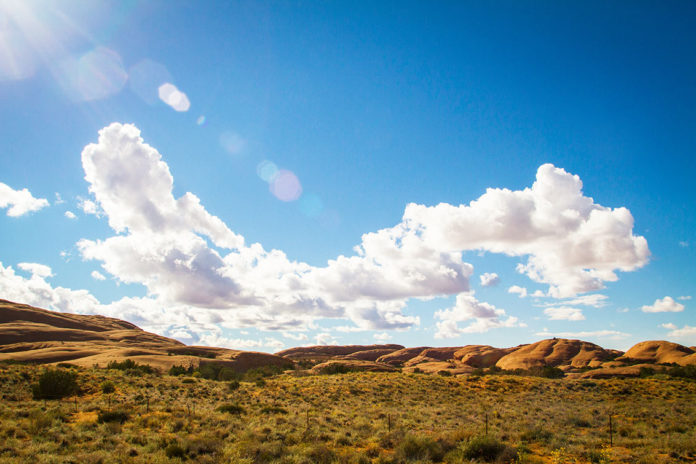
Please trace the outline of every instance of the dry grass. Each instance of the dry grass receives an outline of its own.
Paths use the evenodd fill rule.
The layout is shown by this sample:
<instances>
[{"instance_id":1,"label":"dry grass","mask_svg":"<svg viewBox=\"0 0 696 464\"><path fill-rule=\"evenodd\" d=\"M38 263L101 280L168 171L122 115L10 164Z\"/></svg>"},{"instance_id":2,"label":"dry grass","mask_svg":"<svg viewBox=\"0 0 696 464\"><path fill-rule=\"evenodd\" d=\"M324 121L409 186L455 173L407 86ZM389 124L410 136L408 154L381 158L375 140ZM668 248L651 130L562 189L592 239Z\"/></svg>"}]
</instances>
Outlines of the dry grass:
<instances>
[{"instance_id":1,"label":"dry grass","mask_svg":"<svg viewBox=\"0 0 696 464\"><path fill-rule=\"evenodd\" d=\"M265 384L245 382L232 391L227 383L197 378L150 374L131 376L116 370L75 368L82 394L57 401L33 401L31 387L45 368L38 366L0 364L0 463L75 463L148 462L321 463L484 462L475 447L498 449L497 462L540 463L645 463L696 462L696 382L654 379L560 380L513 376L457 377L397 373L351 373L336 375L280 375L266 379ZM613 413L613 447L609 447L608 413ZM114 392L104 393L104 382L114 383ZM121 424L122 415L107 415L103 412L125 412L128 418ZM488 419L488 441L482 440ZM118 417L100 423L98 418Z\"/></svg>"}]
</instances>

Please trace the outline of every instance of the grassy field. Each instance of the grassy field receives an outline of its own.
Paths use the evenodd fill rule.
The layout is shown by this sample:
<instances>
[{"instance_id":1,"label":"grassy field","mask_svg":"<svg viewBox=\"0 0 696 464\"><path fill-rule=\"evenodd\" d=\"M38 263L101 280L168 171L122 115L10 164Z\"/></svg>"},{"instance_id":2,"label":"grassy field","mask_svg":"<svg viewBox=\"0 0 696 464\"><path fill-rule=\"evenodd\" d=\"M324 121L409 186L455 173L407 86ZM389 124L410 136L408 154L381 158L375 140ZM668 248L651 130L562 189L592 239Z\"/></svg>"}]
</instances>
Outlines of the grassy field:
<instances>
[{"instance_id":1,"label":"grassy field","mask_svg":"<svg viewBox=\"0 0 696 464\"><path fill-rule=\"evenodd\" d=\"M57 400L35 400L32 391L46 367L0 363L0 463L221 462L230 463L399 463L403 462L634 463L696 462L696 382L660 379L562 380L514 376L454 377L398 373L354 373L312 376L290 373L250 381L228 382L131 370L60 368L75 374L80 393ZM612 430L610 447L610 414Z\"/></svg>"}]
</instances>

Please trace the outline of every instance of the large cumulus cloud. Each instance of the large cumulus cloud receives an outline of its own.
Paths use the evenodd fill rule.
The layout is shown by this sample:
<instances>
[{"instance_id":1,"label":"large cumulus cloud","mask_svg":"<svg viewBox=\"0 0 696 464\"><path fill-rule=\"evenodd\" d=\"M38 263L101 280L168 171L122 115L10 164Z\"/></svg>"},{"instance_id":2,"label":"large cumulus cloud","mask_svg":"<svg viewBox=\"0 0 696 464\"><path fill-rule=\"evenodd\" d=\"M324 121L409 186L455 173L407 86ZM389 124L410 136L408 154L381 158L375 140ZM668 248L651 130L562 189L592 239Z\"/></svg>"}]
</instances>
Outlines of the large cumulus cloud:
<instances>
[{"instance_id":1,"label":"large cumulus cloud","mask_svg":"<svg viewBox=\"0 0 696 464\"><path fill-rule=\"evenodd\" d=\"M456 295L454 306L435 313L440 338L521 324L502 309L476 299L468 286L474 267L462 259L464 251L481 250L523 258L519 271L549 287L548 296L567 297L604 287L604 282L617 280L616 271L631 271L647 263L649 253L645 238L633 235L633 218L626 208L605 208L583 194L581 179L549 164L540 167L533 187L522 190L491 189L469 205L407 205L402 221L393 227L364 234L353 255L336 257L320 268L289 259L281 250L265 250L261 244L248 242L217 217L209 213L193 193L173 196L173 177L158 151L144 142L136 126L115 123L101 130L97 142L84 147L82 161L94 209L106 218L114 234L100 239L82 239L77 245L83 258L96 261L117 281L142 284L148 289L145 298L126 298L104 306L90 294L52 288L42 275L18 277L11 268L0 268L0 277L28 294L35 290L42 298L20 300L60 309L59 292L82 300L82 307L127 318L148 328L167 326L171 333L185 333L200 341L208 337L221 337L219 327L254 327L271 330L317 327L316 321L325 318L349 318L359 330L405 329L419 323L419 318L408 314L408 299Z\"/></svg>"}]
</instances>

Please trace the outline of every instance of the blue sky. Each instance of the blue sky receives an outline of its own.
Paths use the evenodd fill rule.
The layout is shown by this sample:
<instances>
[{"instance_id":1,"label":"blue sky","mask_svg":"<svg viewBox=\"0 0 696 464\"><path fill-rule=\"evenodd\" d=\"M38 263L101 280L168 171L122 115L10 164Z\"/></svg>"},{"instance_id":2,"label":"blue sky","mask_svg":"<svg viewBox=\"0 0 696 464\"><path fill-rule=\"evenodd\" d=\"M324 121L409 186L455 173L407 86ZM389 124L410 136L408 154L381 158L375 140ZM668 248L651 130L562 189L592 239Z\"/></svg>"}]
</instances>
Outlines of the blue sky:
<instances>
[{"instance_id":1,"label":"blue sky","mask_svg":"<svg viewBox=\"0 0 696 464\"><path fill-rule=\"evenodd\" d=\"M423 2L94 2L2 1L0 11L0 297L76 314L100 313L129 320L146 329L191 343L270 351L301 344L393 342L409 346L483 344L511 346L553 336L583 339L622 350L643 339L663 339L696 346L695 294L696 166L696 7L688 2Z\"/></svg>"}]
</instances>

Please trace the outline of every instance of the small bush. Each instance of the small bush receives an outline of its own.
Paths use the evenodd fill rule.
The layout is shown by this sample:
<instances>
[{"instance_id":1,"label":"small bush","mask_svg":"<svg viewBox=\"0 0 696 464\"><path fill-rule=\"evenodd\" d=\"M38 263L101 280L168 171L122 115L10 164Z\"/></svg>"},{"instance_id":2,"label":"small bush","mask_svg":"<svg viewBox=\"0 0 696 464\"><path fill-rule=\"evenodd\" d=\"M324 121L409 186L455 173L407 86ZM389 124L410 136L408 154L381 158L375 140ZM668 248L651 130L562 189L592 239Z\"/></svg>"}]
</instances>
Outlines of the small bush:
<instances>
[{"instance_id":1,"label":"small bush","mask_svg":"<svg viewBox=\"0 0 696 464\"><path fill-rule=\"evenodd\" d=\"M412 435L407 435L397 446L395 455L399 459L409 461L433 461L437 462L442 461L444 454L441 444L429 437L423 437Z\"/></svg>"},{"instance_id":2,"label":"small bush","mask_svg":"<svg viewBox=\"0 0 696 464\"><path fill-rule=\"evenodd\" d=\"M171 459L172 458L185 458L186 454L185 450L177 443L172 443L166 447L165 452L166 456Z\"/></svg>"},{"instance_id":3,"label":"small bush","mask_svg":"<svg viewBox=\"0 0 696 464\"><path fill-rule=\"evenodd\" d=\"M184 384L193 384L197 381L195 379L191 378L184 378L181 382Z\"/></svg>"},{"instance_id":4,"label":"small bush","mask_svg":"<svg viewBox=\"0 0 696 464\"><path fill-rule=\"evenodd\" d=\"M473 438L460 446L461 456L466 459L481 459L486 462L491 462L495 460L506 451L507 446L494 438L486 436L479 436Z\"/></svg>"},{"instance_id":5,"label":"small bush","mask_svg":"<svg viewBox=\"0 0 696 464\"><path fill-rule=\"evenodd\" d=\"M239 415L245 413L245 409L239 405L235 404L225 404L218 407L216 411L223 412L235 415Z\"/></svg>"},{"instance_id":6,"label":"small bush","mask_svg":"<svg viewBox=\"0 0 696 464\"><path fill-rule=\"evenodd\" d=\"M229 382L228 387L229 391L234 391L240 388L240 382L236 380L232 380L234 381Z\"/></svg>"},{"instance_id":7,"label":"small bush","mask_svg":"<svg viewBox=\"0 0 696 464\"><path fill-rule=\"evenodd\" d=\"M107 369L120 370L124 371L128 375L135 376L139 376L143 374L152 374L157 372L154 368L148 365L139 364L130 359L127 359L121 362L113 361L108 363L106 367Z\"/></svg>"},{"instance_id":8,"label":"small bush","mask_svg":"<svg viewBox=\"0 0 696 464\"><path fill-rule=\"evenodd\" d=\"M113 382L111 381L104 381L100 386L102 393L107 394L109 394L115 392L115 386Z\"/></svg>"},{"instance_id":9,"label":"small bush","mask_svg":"<svg viewBox=\"0 0 696 464\"><path fill-rule=\"evenodd\" d=\"M191 365L187 367L182 366L178 365L174 365L169 369L168 374L174 376L178 376L190 374L193 374L194 370L193 366Z\"/></svg>"},{"instance_id":10,"label":"small bush","mask_svg":"<svg viewBox=\"0 0 696 464\"><path fill-rule=\"evenodd\" d=\"M99 411L97 419L98 423L113 423L117 422L122 424L128 420L129 416L126 412L120 411Z\"/></svg>"},{"instance_id":11,"label":"small bush","mask_svg":"<svg viewBox=\"0 0 696 464\"><path fill-rule=\"evenodd\" d=\"M32 386L32 390L34 399L59 399L70 395L77 392L78 388L77 383L77 377L76 373L69 371L57 369L49 369L40 376L38 383Z\"/></svg>"}]
</instances>

